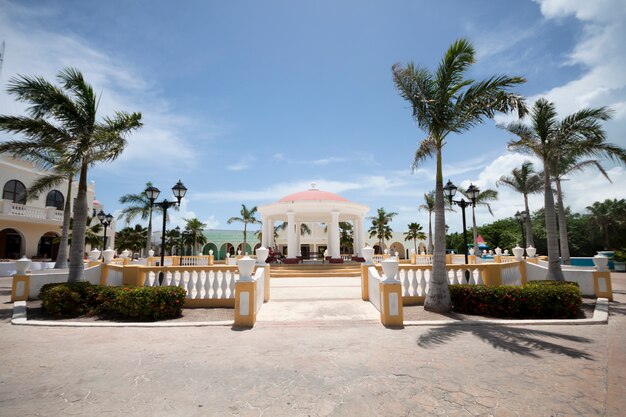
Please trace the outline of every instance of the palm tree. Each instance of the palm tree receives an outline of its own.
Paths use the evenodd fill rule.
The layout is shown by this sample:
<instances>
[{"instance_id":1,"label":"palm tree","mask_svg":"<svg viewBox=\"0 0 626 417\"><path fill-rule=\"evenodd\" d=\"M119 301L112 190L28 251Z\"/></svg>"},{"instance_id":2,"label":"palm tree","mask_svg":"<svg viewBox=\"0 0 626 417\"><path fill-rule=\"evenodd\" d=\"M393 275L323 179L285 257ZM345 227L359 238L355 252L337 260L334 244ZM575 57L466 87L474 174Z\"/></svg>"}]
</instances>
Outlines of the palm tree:
<instances>
[{"instance_id":1,"label":"palm tree","mask_svg":"<svg viewBox=\"0 0 626 417\"><path fill-rule=\"evenodd\" d=\"M243 237L243 252L246 253L247 243L247 224L257 224L261 222L254 217L257 212L257 207L255 206L250 209L247 208L245 204L242 204L242 208L240 211L240 217L232 217L227 220L227 223L230 224L233 222L241 222L244 224Z\"/></svg>"},{"instance_id":2,"label":"palm tree","mask_svg":"<svg viewBox=\"0 0 626 417\"><path fill-rule=\"evenodd\" d=\"M140 193L136 194L127 194L120 197L119 202L122 204L127 204L129 205L122 210L117 219L125 218L127 224L134 220L138 215L143 220L148 219L147 237L145 245L146 255L150 249L152 244L151 240L152 232L152 215L154 210L160 210L160 208L153 205L144 190ZM146 188L154 186L150 181L146 183ZM177 209L179 207L173 206Z\"/></svg>"},{"instance_id":3,"label":"palm tree","mask_svg":"<svg viewBox=\"0 0 626 417\"><path fill-rule=\"evenodd\" d=\"M565 207L563 199L563 194L561 185L562 181L567 180L567 176L578 171L582 171L588 167L596 167L604 177L610 182L612 182L607 173L597 159L580 160L580 156L576 155L576 148L569 151L565 149L558 153L556 159L551 165L551 173L556 187L557 203L557 216L559 231L559 236L562 264L567 265L571 264L570 257L566 217L565 214Z\"/></svg>"},{"instance_id":4,"label":"palm tree","mask_svg":"<svg viewBox=\"0 0 626 417\"><path fill-rule=\"evenodd\" d=\"M206 244L206 236L204 236L203 231L207 225L203 223L197 218L193 218L191 219L184 219L186 222L185 230L187 234L184 234L186 242L185 243L193 244L193 254L197 253L197 245L199 244L203 245Z\"/></svg>"},{"instance_id":5,"label":"palm tree","mask_svg":"<svg viewBox=\"0 0 626 417\"><path fill-rule=\"evenodd\" d=\"M604 250L608 250L613 248L610 241L610 236L609 232L617 227L623 227L623 223L626 222L626 200L607 199L603 202L595 202L586 208L590 213L590 222L594 227L594 231L599 229L602 235Z\"/></svg>"},{"instance_id":6,"label":"palm tree","mask_svg":"<svg viewBox=\"0 0 626 417\"><path fill-rule=\"evenodd\" d=\"M387 213L383 207L377 209L377 216L367 218L372 221L372 225L368 231L370 237L376 236L379 240L379 245L381 253L384 249L384 245L385 239L392 239L392 230L388 223L398 214L395 212L391 212Z\"/></svg>"},{"instance_id":7,"label":"palm tree","mask_svg":"<svg viewBox=\"0 0 626 417\"><path fill-rule=\"evenodd\" d=\"M79 242L84 240L88 213L87 194L87 176L89 167L99 162L112 161L122 153L126 145L125 135L141 126L141 113L116 112L114 117L105 117L101 122L96 119L98 100L91 85L86 82L82 74L76 69L66 68L57 75L61 87L55 86L41 77L18 76L9 80L7 92L16 96L18 101L29 103L28 116L0 116L0 129L7 132L24 135L26 139L19 146L39 153L43 148L60 152L67 166L76 167L79 172L78 192L74 206L74 218L77 227L74 231L75 237ZM80 245L71 246L68 282L84 281L84 247ZM0 144L0 152L9 150L17 140Z\"/></svg>"},{"instance_id":8,"label":"palm tree","mask_svg":"<svg viewBox=\"0 0 626 417\"><path fill-rule=\"evenodd\" d=\"M83 246L88 244L92 248L96 248L102 246L102 237L100 234L103 228L102 224L98 222L92 225L94 217L87 216L86 223L85 231L84 242ZM74 219L70 219L70 222L68 236L68 243L71 247L73 232L73 225L75 224Z\"/></svg>"},{"instance_id":9,"label":"palm tree","mask_svg":"<svg viewBox=\"0 0 626 417\"><path fill-rule=\"evenodd\" d=\"M599 122L610 118L610 110L604 107L592 109L584 109L566 117L559 122L554 104L542 98L536 101L531 113L531 122L530 127L520 122L514 122L502 127L520 138L509 142L509 149L533 154L542 160L544 175L544 199L548 257L548 280L564 280L559 257L559 248L555 207L551 184L552 178L551 166L558 160L558 155L563 152L574 152L582 157L590 155L604 155L610 158L626 161L626 155L622 149L616 146L605 142L605 133Z\"/></svg>"},{"instance_id":10,"label":"palm tree","mask_svg":"<svg viewBox=\"0 0 626 417\"><path fill-rule=\"evenodd\" d=\"M340 231L340 247L345 249L349 253L353 253L353 246L354 242L353 235L353 227L351 223L343 221L339 221L338 224Z\"/></svg>"},{"instance_id":11,"label":"palm tree","mask_svg":"<svg viewBox=\"0 0 626 417\"><path fill-rule=\"evenodd\" d=\"M475 201L475 204L471 205L472 209L473 233L473 243L474 255L479 256L478 248L478 244L477 237L478 237L476 220L475 215L475 206L484 206L488 208L489 213L493 216L493 212L489 203L489 202L497 200L498 196L498 191L491 189L486 189L479 192L478 196ZM471 200L466 190L459 188L459 191L469 200Z\"/></svg>"},{"instance_id":12,"label":"palm tree","mask_svg":"<svg viewBox=\"0 0 626 417\"><path fill-rule=\"evenodd\" d=\"M543 190L543 173L538 173L534 170L533 163L529 161L525 161L520 168L514 168L511 173L511 176L503 176L496 182L496 186L504 185L511 188L519 193L523 194L524 200L525 210L527 214L525 221L527 241L528 246L535 246L530 215L530 211L528 201L528 195L538 193Z\"/></svg>"},{"instance_id":13,"label":"palm tree","mask_svg":"<svg viewBox=\"0 0 626 417\"><path fill-rule=\"evenodd\" d=\"M406 67L396 64L392 68L395 85L401 97L410 102L413 116L419 128L426 132L426 137L419 145L414 157L413 165L414 169L426 159L435 156L436 161L435 214L435 229L433 271L430 281L430 286L424 305L427 310L445 312L450 310L451 304L447 281L445 258L445 223L442 162L442 149L449 134L460 134L483 122L487 118L493 118L497 112L509 112L516 110L519 116L523 116L527 111L522 97L509 91L513 87L526 81L522 77L494 76L480 82L463 78L474 61L475 52L470 42L464 39L459 39L450 46L434 73L423 67L417 67L411 62Z\"/></svg>"},{"instance_id":14,"label":"palm tree","mask_svg":"<svg viewBox=\"0 0 626 417\"><path fill-rule=\"evenodd\" d=\"M145 247L145 243L148 237L148 229L137 223L134 227L125 227L116 233L115 243L115 247L118 253L126 249L128 249L134 253L141 251L141 249Z\"/></svg>"},{"instance_id":15,"label":"palm tree","mask_svg":"<svg viewBox=\"0 0 626 417\"><path fill-rule=\"evenodd\" d=\"M408 231L404 233L405 237L405 241L413 240L414 244L414 250L417 254L417 240L425 240L426 236L421 225L415 222L414 222L408 224Z\"/></svg>"}]
</instances>

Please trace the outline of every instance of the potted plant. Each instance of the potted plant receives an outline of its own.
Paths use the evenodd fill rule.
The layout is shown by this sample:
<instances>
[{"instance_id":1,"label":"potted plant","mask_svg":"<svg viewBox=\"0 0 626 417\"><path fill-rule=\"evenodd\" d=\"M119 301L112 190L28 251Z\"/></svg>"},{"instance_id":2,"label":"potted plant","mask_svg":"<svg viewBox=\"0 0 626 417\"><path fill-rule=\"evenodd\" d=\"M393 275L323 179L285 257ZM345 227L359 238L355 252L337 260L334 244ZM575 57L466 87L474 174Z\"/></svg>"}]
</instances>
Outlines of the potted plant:
<instances>
[{"instance_id":1,"label":"potted plant","mask_svg":"<svg viewBox=\"0 0 626 417\"><path fill-rule=\"evenodd\" d=\"M626 248L622 248L621 250L616 250L614 256L614 270L617 272L626 272Z\"/></svg>"}]
</instances>

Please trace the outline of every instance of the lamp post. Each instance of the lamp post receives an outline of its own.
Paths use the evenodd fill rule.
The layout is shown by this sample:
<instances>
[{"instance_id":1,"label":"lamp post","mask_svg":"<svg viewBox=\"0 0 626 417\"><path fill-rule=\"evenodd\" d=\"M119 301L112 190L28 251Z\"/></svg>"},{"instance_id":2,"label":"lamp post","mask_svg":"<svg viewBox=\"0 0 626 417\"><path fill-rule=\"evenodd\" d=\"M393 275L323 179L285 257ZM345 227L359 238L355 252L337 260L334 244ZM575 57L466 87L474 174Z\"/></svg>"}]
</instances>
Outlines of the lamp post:
<instances>
[{"instance_id":1,"label":"lamp post","mask_svg":"<svg viewBox=\"0 0 626 417\"><path fill-rule=\"evenodd\" d=\"M515 218L520 225L522 237L522 245L525 249L526 246L524 228L528 214L525 210L521 212L517 211L515 215Z\"/></svg>"},{"instance_id":2,"label":"lamp post","mask_svg":"<svg viewBox=\"0 0 626 417\"><path fill-rule=\"evenodd\" d=\"M150 203L149 210L149 215L148 234L146 246L146 257L148 254L148 252L151 248L152 221L152 215L154 203L160 194L160 190L151 185L145 189L144 192L148 198Z\"/></svg>"},{"instance_id":3,"label":"lamp post","mask_svg":"<svg viewBox=\"0 0 626 417\"><path fill-rule=\"evenodd\" d=\"M160 266L164 267L165 237L168 208L179 206L182 198L186 195L187 189L180 180L171 188L176 201L169 201L166 199L160 202L153 204L161 209L163 215L161 243L161 249ZM146 193L150 199L156 199L160 192L155 186L150 192L153 194L148 194L150 187L147 188ZM163 271L159 273L159 284L161 285L163 281L164 275Z\"/></svg>"},{"instance_id":4,"label":"lamp post","mask_svg":"<svg viewBox=\"0 0 626 417\"><path fill-rule=\"evenodd\" d=\"M466 207L475 206L480 190L471 183L466 192L466 193L470 200L469 202L463 199L459 200L452 200L458 188L449 179L444 189L444 194L448 199L451 205L453 203L461 207L462 211L463 227L463 236L465 260L465 264L468 265L468 257L466 224L465 209ZM469 284L469 270L465 271L466 280Z\"/></svg>"},{"instance_id":5,"label":"lamp post","mask_svg":"<svg viewBox=\"0 0 626 417\"><path fill-rule=\"evenodd\" d=\"M104 258L104 251L106 248L107 232L107 228L111 225L113 218L113 217L110 213L106 214L101 209L100 211L97 215L97 217L100 222L103 226L104 228L102 253Z\"/></svg>"}]
</instances>

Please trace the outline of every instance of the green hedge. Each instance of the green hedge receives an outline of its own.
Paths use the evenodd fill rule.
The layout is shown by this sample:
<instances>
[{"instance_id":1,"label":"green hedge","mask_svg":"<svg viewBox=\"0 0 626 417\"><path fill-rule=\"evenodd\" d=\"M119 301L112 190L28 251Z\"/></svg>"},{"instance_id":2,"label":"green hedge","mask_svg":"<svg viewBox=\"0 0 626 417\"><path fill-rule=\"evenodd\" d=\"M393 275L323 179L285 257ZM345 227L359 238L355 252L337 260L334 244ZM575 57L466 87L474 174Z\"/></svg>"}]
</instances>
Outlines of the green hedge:
<instances>
[{"instance_id":1,"label":"green hedge","mask_svg":"<svg viewBox=\"0 0 626 417\"><path fill-rule=\"evenodd\" d=\"M482 315L503 318L522 318L552 319L575 318L581 313L582 297L577 283L548 281L535 281L527 283L526 287L503 286L489 287L481 285L449 285L450 292L454 311L465 314Z\"/></svg>"},{"instance_id":2,"label":"green hedge","mask_svg":"<svg viewBox=\"0 0 626 417\"><path fill-rule=\"evenodd\" d=\"M78 317L84 315L96 315L105 318L140 321L154 321L175 318L181 316L187 291L179 287L141 287L133 288L92 285L86 282L70 283L50 284L43 286L39 296L42 301L42 308L53 317L64 318Z\"/></svg>"}]
</instances>

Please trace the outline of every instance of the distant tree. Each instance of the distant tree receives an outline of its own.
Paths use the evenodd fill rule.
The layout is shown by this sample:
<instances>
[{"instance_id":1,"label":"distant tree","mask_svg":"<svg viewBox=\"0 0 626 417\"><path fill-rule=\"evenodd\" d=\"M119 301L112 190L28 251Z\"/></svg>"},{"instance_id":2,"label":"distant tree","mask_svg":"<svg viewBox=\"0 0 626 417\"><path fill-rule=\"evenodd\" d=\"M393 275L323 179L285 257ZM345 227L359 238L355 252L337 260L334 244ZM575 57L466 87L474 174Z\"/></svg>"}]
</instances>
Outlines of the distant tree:
<instances>
[{"instance_id":1,"label":"distant tree","mask_svg":"<svg viewBox=\"0 0 626 417\"><path fill-rule=\"evenodd\" d=\"M611 240L611 231L618 230L624 230L626 227L626 200L608 199L603 202L595 202L586 208L590 214L591 225L595 228L601 231L603 250L616 249Z\"/></svg>"},{"instance_id":2,"label":"distant tree","mask_svg":"<svg viewBox=\"0 0 626 417\"><path fill-rule=\"evenodd\" d=\"M473 225L472 229L473 235L473 248L478 251L478 239L477 241L478 234L475 213L475 206L483 206L487 208L490 214L493 216L493 212L489 203L498 199L498 192L492 189L487 189L480 191L476 199L475 204L472 208L472 219ZM459 188L459 190L469 201L469 197L466 190ZM474 255L480 255L479 252L474 252ZM467 251L467 248L464 249Z\"/></svg>"},{"instance_id":3,"label":"distant tree","mask_svg":"<svg viewBox=\"0 0 626 417\"><path fill-rule=\"evenodd\" d=\"M347 222L339 222L340 236L340 246L345 253L353 253L353 228L351 223Z\"/></svg>"},{"instance_id":4,"label":"distant tree","mask_svg":"<svg viewBox=\"0 0 626 417\"><path fill-rule=\"evenodd\" d=\"M395 212L391 212L387 213L382 207L377 209L377 215L369 218L373 224L368 231L370 237L376 236L379 240L379 244L381 253L385 247L384 245L385 239L392 239L392 230L388 223L398 214Z\"/></svg>"},{"instance_id":5,"label":"distant tree","mask_svg":"<svg viewBox=\"0 0 626 417\"><path fill-rule=\"evenodd\" d=\"M417 248L417 240L425 240L426 236L421 225L415 222L413 222L408 224L408 231L404 233L405 237L405 241L413 240L415 253L418 253Z\"/></svg>"},{"instance_id":6,"label":"distant tree","mask_svg":"<svg viewBox=\"0 0 626 417\"><path fill-rule=\"evenodd\" d=\"M525 222L527 241L528 246L535 247L531 217L528 201L528 195L542 192L543 188L543 173L539 173L535 172L532 162L526 160L520 168L514 168L510 176L503 176L496 182L496 186L506 186L523 195L524 199L524 207L527 214Z\"/></svg>"},{"instance_id":7,"label":"distant tree","mask_svg":"<svg viewBox=\"0 0 626 417\"><path fill-rule=\"evenodd\" d=\"M255 206L250 209L247 208L245 204L241 204L240 217L232 217L227 220L227 223L230 224L234 222L240 222L244 224L243 237L243 247L245 252L247 245L247 224L257 224L261 222L254 217L257 212L257 207Z\"/></svg>"},{"instance_id":8,"label":"distant tree","mask_svg":"<svg viewBox=\"0 0 626 417\"><path fill-rule=\"evenodd\" d=\"M119 253L126 249L130 250L133 253L139 253L145 246L149 230L139 224L137 224L133 227L125 227L116 233L115 244L115 248Z\"/></svg>"},{"instance_id":9,"label":"distant tree","mask_svg":"<svg viewBox=\"0 0 626 417\"><path fill-rule=\"evenodd\" d=\"M207 240L203 233L204 229L207 225L203 223L197 218L193 218L191 219L184 219L186 222L185 228L186 234L184 235L185 243L193 245L193 256L197 253L198 249L197 248L198 244L202 245L206 244Z\"/></svg>"}]
</instances>

